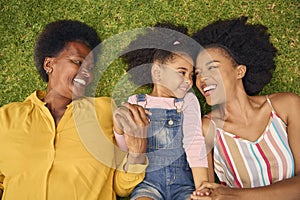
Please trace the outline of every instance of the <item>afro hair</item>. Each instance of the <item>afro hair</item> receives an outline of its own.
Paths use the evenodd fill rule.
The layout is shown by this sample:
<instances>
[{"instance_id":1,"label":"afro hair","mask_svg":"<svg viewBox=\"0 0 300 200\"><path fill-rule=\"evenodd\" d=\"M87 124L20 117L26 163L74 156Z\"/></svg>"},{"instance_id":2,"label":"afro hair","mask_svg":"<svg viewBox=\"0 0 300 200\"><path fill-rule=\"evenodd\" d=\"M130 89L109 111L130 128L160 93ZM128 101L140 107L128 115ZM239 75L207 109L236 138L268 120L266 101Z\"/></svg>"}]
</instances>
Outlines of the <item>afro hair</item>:
<instances>
[{"instance_id":1,"label":"afro hair","mask_svg":"<svg viewBox=\"0 0 300 200\"><path fill-rule=\"evenodd\" d=\"M89 48L94 49L101 41L96 31L84 23L78 21L72 20L57 20L59 21L52 22L46 25L44 29L39 36L36 42L34 52L34 58L35 64L40 75L44 81L48 82L48 76L45 71L43 67L44 61L46 57L54 57L58 55L65 47L68 42L74 41L78 41L86 44Z\"/></svg>"},{"instance_id":2,"label":"afro hair","mask_svg":"<svg viewBox=\"0 0 300 200\"><path fill-rule=\"evenodd\" d=\"M188 29L181 25L174 25L168 22L164 22L162 23L158 23L151 27L146 28L144 32L138 35L127 47L121 57L123 58L128 65L127 72L131 75L131 79L135 84L140 86L145 85L152 85L151 70L152 65L154 61L164 64L172 59L176 55L181 54L186 54L195 59L198 48L199 50L198 43L188 36Z\"/></svg>"},{"instance_id":3,"label":"afro hair","mask_svg":"<svg viewBox=\"0 0 300 200\"><path fill-rule=\"evenodd\" d=\"M213 47L217 47L221 48L230 55L237 64L241 64L246 66L247 70L243 80L243 84L247 94L250 95L254 95L259 93L267 83L269 83L272 77L272 74L276 67L274 59L276 55L277 50L270 41L270 34L267 33L267 27L260 25L256 25L246 24L247 20L247 17L243 16L242 17L235 19L217 21L205 27L194 33L192 37L201 45L205 48Z\"/></svg>"}]
</instances>

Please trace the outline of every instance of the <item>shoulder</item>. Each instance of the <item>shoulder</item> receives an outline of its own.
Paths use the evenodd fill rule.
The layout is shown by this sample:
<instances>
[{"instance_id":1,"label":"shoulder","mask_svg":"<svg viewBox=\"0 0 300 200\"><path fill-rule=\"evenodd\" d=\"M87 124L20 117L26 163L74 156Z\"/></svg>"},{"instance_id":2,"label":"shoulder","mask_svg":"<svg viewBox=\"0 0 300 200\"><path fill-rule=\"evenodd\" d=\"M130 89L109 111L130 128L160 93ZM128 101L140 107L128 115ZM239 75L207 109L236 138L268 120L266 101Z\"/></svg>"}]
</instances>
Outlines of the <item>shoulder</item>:
<instances>
[{"instance_id":1,"label":"shoulder","mask_svg":"<svg viewBox=\"0 0 300 200\"><path fill-rule=\"evenodd\" d=\"M286 92L287 93L277 93L271 94L270 93L269 98L274 109L282 118L287 119L289 115L290 115L295 112L299 112L300 108L300 96L294 93L290 93Z\"/></svg>"},{"instance_id":2,"label":"shoulder","mask_svg":"<svg viewBox=\"0 0 300 200\"><path fill-rule=\"evenodd\" d=\"M137 102L137 94L135 94L128 97L128 102L134 104L138 103ZM148 98L148 97L147 96L147 98Z\"/></svg>"},{"instance_id":3,"label":"shoulder","mask_svg":"<svg viewBox=\"0 0 300 200\"><path fill-rule=\"evenodd\" d=\"M191 92L188 92L185 96L183 100L184 102L183 106L183 110L193 110L195 112L200 112L201 114L201 110L199 101L195 94Z\"/></svg>"},{"instance_id":4,"label":"shoulder","mask_svg":"<svg viewBox=\"0 0 300 200\"><path fill-rule=\"evenodd\" d=\"M101 108L101 110L105 109L104 110L110 109L111 111L116 105L113 99L109 97L95 97L97 98L93 98L95 102L95 107L97 108Z\"/></svg>"},{"instance_id":5,"label":"shoulder","mask_svg":"<svg viewBox=\"0 0 300 200\"><path fill-rule=\"evenodd\" d=\"M276 93L269 95L268 95L271 102L274 108L277 112L280 111L286 110L290 110L300 106L300 96L294 93L290 93L286 92L287 93Z\"/></svg>"},{"instance_id":6,"label":"shoulder","mask_svg":"<svg viewBox=\"0 0 300 200\"><path fill-rule=\"evenodd\" d=\"M211 117L209 112L208 114L203 116L202 119L202 124L203 132L204 136L206 136L211 125L212 125L212 122Z\"/></svg>"},{"instance_id":7,"label":"shoulder","mask_svg":"<svg viewBox=\"0 0 300 200\"><path fill-rule=\"evenodd\" d=\"M26 118L30 116L35 112L32 111L36 108L34 106L31 102L27 101L23 101L25 102L16 102L10 103L5 105L0 108L0 127L4 129L6 128L4 127L20 127L20 120L22 121Z\"/></svg>"},{"instance_id":8,"label":"shoulder","mask_svg":"<svg viewBox=\"0 0 300 200\"><path fill-rule=\"evenodd\" d=\"M197 99L196 95L192 92L190 92L186 93L186 95L184 96L184 100L196 99L197 101Z\"/></svg>"},{"instance_id":9,"label":"shoulder","mask_svg":"<svg viewBox=\"0 0 300 200\"><path fill-rule=\"evenodd\" d=\"M282 92L280 93L275 93L268 95L271 101L275 103L280 102L295 102L300 101L300 96L294 93L288 92Z\"/></svg>"},{"instance_id":10,"label":"shoulder","mask_svg":"<svg viewBox=\"0 0 300 200\"><path fill-rule=\"evenodd\" d=\"M189 92L185 95L184 99L184 103L187 104L187 103L189 104L200 105L200 104L197 97L194 93L190 92Z\"/></svg>"},{"instance_id":11,"label":"shoulder","mask_svg":"<svg viewBox=\"0 0 300 200\"><path fill-rule=\"evenodd\" d=\"M33 103L31 101L27 100L23 101L25 102L14 102L4 105L1 107L0 108L1 115L3 113L23 113L27 111L25 110L29 110L33 107Z\"/></svg>"},{"instance_id":12,"label":"shoulder","mask_svg":"<svg viewBox=\"0 0 300 200\"><path fill-rule=\"evenodd\" d=\"M113 99L110 97L96 97L95 100L96 104L100 105L104 104L102 105L112 104L113 103Z\"/></svg>"}]
</instances>

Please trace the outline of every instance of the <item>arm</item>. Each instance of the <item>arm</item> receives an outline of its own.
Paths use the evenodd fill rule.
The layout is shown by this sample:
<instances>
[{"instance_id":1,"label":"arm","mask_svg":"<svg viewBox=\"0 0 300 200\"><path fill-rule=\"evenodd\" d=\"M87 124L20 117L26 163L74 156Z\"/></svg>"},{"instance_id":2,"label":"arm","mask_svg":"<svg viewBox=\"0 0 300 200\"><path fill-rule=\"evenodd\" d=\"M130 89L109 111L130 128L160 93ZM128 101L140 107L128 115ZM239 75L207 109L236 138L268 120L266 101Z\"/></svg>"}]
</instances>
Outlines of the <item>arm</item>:
<instances>
[{"instance_id":1,"label":"arm","mask_svg":"<svg viewBox=\"0 0 300 200\"><path fill-rule=\"evenodd\" d=\"M128 148L128 154L127 161L125 165L125 172L128 165L133 164L145 164L146 158L146 154L145 156L146 151L147 141L147 132L149 121L147 117L144 109L140 106L128 103L122 103L123 106L117 109L114 113L114 129L119 133L124 134L124 139Z\"/></svg>"},{"instance_id":2,"label":"arm","mask_svg":"<svg viewBox=\"0 0 300 200\"><path fill-rule=\"evenodd\" d=\"M208 180L208 172L207 168L201 167L194 167L192 168L191 168L193 176L195 188L196 188L200 187L203 182Z\"/></svg>"},{"instance_id":3,"label":"arm","mask_svg":"<svg viewBox=\"0 0 300 200\"><path fill-rule=\"evenodd\" d=\"M207 167L207 155L206 151L204 138L202 132L202 127L201 116L200 105L196 96L192 93L187 93L184 99L183 118L183 136L184 134L183 142L183 146L187 155L187 159L190 166L192 170L194 182L196 188L200 186L202 182L208 180Z\"/></svg>"},{"instance_id":4,"label":"arm","mask_svg":"<svg viewBox=\"0 0 300 200\"><path fill-rule=\"evenodd\" d=\"M135 105L127 103L123 103L122 106L115 111L113 116L114 122L114 129L121 131L124 137L125 142L128 148L128 153L119 167L115 174L114 179L114 189L119 196L128 196L132 191L136 185L140 183L143 179L145 175L145 170L148 164L148 162L145 154L146 150L147 140L146 141L148 125L149 122L146 116L145 111L141 106Z\"/></svg>"},{"instance_id":5,"label":"arm","mask_svg":"<svg viewBox=\"0 0 300 200\"><path fill-rule=\"evenodd\" d=\"M268 186L255 188L239 189L235 189L229 188L219 184L213 183L206 183L202 185L199 189L207 188L211 189L211 196L207 197L193 196L192 195L193 199L212 199L216 198L221 199L234 199L241 200L245 199L266 200L279 200L283 199L288 200L299 199L300 197L299 184L300 186L300 148L299 144L300 138L300 126L299 122L300 116L300 97L294 94L290 93L280 93L271 95L269 95L275 110L283 118L281 119L287 123L287 130L289 141L290 147L292 151L295 163L295 177L287 179L281 181Z\"/></svg>"},{"instance_id":6,"label":"arm","mask_svg":"<svg viewBox=\"0 0 300 200\"><path fill-rule=\"evenodd\" d=\"M116 123L114 123L114 134L116 142L119 148L123 151L128 152L128 148L125 141L124 135L124 131L120 128L116 126ZM128 102L132 104L137 104L137 102L136 95L133 95L128 98Z\"/></svg>"}]
</instances>

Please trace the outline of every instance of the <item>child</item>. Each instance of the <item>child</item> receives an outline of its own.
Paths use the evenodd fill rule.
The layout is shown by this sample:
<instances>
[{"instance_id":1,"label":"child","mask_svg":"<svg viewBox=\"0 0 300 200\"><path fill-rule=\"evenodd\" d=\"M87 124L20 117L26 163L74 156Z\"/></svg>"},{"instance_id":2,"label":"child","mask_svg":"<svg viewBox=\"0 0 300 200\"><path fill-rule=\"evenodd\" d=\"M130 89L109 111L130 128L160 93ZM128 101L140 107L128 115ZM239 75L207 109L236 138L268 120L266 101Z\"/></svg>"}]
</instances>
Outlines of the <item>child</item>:
<instances>
[{"instance_id":1,"label":"child","mask_svg":"<svg viewBox=\"0 0 300 200\"><path fill-rule=\"evenodd\" d=\"M177 27L166 23L164 24L157 24L156 28L147 30L146 34L139 35L135 41L131 42L128 48L129 50L133 48L138 50L128 51L124 57L129 65L128 71L135 71L131 69L139 66L143 66L141 73L133 73L132 76L134 82L138 85L142 85L152 82L148 79L152 77L153 87L151 94L141 94L130 96L128 102L133 104L137 104L149 111L150 124L148 128L147 149L147 155L149 160L149 164L144 181L137 186L132 194L131 199L138 199L142 198L153 199L179 199L177 200L189 199L191 192L201 185L202 181L207 181L207 161L205 143L202 134L200 105L195 95L188 91L192 88L193 65L194 65L192 57L193 48L192 40L186 35L187 31L185 27ZM118 145L122 150L127 150L120 128L115 127L115 134Z\"/></svg>"}]
</instances>

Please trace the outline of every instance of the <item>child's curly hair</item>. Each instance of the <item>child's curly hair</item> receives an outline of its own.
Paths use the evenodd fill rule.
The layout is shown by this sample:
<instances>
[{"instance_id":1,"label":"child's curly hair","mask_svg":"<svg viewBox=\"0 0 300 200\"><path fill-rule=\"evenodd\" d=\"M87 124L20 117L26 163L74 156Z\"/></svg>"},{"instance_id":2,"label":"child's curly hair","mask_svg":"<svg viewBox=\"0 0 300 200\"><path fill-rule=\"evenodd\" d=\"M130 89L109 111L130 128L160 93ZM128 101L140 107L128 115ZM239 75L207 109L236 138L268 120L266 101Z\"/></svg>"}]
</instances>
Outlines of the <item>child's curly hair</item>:
<instances>
[{"instance_id":1,"label":"child's curly hair","mask_svg":"<svg viewBox=\"0 0 300 200\"><path fill-rule=\"evenodd\" d=\"M48 76L45 71L43 65L46 57L54 57L58 55L65 47L66 43L70 42L75 41L81 42L87 45L89 48L94 49L101 41L96 31L84 23L78 21L72 20L57 20L59 21L52 22L46 25L44 29L39 36L36 42L34 52L34 58L35 64L40 75L44 81L48 82Z\"/></svg>"},{"instance_id":2,"label":"child's curly hair","mask_svg":"<svg viewBox=\"0 0 300 200\"><path fill-rule=\"evenodd\" d=\"M260 25L256 25L246 24L247 18L244 16L237 19L225 20L219 20L205 27L194 33L192 37L201 45L205 48L214 47L220 48L228 54L236 63L245 65L247 69L245 76L243 78L243 84L247 94L250 95L254 95L260 92L266 84L270 82L272 74L276 67L274 59L276 55L277 50L270 41L270 34L267 33L267 27Z\"/></svg>"},{"instance_id":3,"label":"child's curly hair","mask_svg":"<svg viewBox=\"0 0 300 200\"><path fill-rule=\"evenodd\" d=\"M181 25L174 25L168 22L164 22L160 23L156 23L153 27L149 27L145 29L144 33L139 34L126 48L122 57L128 65L127 72L131 75L131 79L135 84L140 86L145 85L152 85L151 72L151 67L154 61L164 64L169 61L170 61L177 55L186 54L195 59L198 49L198 44L193 39L188 36L188 29Z\"/></svg>"}]
</instances>

